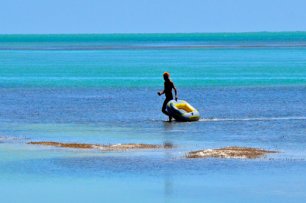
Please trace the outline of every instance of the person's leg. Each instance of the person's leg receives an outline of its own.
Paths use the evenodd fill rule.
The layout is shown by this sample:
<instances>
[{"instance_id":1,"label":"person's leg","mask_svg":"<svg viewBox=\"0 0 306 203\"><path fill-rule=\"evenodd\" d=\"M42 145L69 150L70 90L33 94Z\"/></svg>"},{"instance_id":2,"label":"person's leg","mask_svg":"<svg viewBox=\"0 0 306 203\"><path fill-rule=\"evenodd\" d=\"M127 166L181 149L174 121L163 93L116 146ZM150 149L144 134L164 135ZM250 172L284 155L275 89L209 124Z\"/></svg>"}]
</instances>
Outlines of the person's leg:
<instances>
[{"instance_id":1,"label":"person's leg","mask_svg":"<svg viewBox=\"0 0 306 203\"><path fill-rule=\"evenodd\" d=\"M165 99L162 107L162 111L165 115L169 116L168 112L166 110L166 106L169 101L170 100Z\"/></svg>"},{"instance_id":2,"label":"person's leg","mask_svg":"<svg viewBox=\"0 0 306 203\"><path fill-rule=\"evenodd\" d=\"M169 99L165 99L165 100L162 107L162 111L165 115L169 116L169 122L173 121L172 120L172 118L166 110L166 106L167 104L170 100Z\"/></svg>"},{"instance_id":3,"label":"person's leg","mask_svg":"<svg viewBox=\"0 0 306 203\"><path fill-rule=\"evenodd\" d=\"M172 118L173 117L169 116L169 122L172 122Z\"/></svg>"}]
</instances>

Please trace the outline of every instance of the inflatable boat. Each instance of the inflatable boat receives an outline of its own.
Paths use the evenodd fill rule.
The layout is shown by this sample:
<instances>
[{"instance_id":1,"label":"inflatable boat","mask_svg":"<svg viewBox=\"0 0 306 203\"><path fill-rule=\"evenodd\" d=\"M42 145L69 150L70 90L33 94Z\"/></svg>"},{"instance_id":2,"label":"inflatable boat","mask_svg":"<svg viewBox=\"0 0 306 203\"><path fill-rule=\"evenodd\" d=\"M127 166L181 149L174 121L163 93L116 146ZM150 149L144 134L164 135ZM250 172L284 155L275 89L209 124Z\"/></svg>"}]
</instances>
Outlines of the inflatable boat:
<instances>
[{"instance_id":1,"label":"inflatable boat","mask_svg":"<svg viewBox=\"0 0 306 203\"><path fill-rule=\"evenodd\" d=\"M167 103L167 111L169 114L171 116L177 120L178 121L197 121L200 119L200 115L198 111L199 110L197 110L187 102L183 100L179 100L175 101L176 100L172 100Z\"/></svg>"}]
</instances>

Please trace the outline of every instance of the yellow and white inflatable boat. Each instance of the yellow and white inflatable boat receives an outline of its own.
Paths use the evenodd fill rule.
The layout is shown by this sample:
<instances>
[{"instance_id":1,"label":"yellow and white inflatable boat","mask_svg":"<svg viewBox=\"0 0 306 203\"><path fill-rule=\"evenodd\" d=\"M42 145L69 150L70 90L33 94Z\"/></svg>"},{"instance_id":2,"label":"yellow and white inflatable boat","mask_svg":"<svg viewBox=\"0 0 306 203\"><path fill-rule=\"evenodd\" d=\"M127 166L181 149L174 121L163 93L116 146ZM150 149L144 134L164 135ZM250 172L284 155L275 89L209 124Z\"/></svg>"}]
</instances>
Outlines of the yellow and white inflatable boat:
<instances>
[{"instance_id":1,"label":"yellow and white inflatable boat","mask_svg":"<svg viewBox=\"0 0 306 203\"><path fill-rule=\"evenodd\" d=\"M196 109L187 102L183 100L179 100L175 101L176 100L172 100L167 103L167 111L169 114L171 116L177 120L178 121L197 121L200 119L200 115L197 109Z\"/></svg>"}]
</instances>

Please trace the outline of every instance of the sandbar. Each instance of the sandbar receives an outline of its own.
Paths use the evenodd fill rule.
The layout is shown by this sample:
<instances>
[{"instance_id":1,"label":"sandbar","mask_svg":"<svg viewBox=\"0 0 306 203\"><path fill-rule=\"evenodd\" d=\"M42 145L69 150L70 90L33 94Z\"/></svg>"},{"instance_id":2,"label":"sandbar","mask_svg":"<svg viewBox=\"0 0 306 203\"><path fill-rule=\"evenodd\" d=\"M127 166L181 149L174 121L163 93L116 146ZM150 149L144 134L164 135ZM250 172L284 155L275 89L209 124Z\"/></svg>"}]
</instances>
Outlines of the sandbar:
<instances>
[{"instance_id":1,"label":"sandbar","mask_svg":"<svg viewBox=\"0 0 306 203\"><path fill-rule=\"evenodd\" d=\"M207 149L195 151L188 152L186 155L187 158L226 158L245 159L254 159L262 157L270 153L278 153L278 151L274 151L256 148L244 147L230 146L232 147L227 147L215 149Z\"/></svg>"},{"instance_id":2,"label":"sandbar","mask_svg":"<svg viewBox=\"0 0 306 203\"><path fill-rule=\"evenodd\" d=\"M39 142L28 142L28 144L37 145L41 145L57 147L65 148L84 149L96 149L108 151L117 151L128 150L147 149L169 149L173 147L173 146L166 143L164 145L152 144L137 144L133 143L125 144L116 144L108 145L94 144L74 143L66 143L47 141L43 141Z\"/></svg>"}]
</instances>

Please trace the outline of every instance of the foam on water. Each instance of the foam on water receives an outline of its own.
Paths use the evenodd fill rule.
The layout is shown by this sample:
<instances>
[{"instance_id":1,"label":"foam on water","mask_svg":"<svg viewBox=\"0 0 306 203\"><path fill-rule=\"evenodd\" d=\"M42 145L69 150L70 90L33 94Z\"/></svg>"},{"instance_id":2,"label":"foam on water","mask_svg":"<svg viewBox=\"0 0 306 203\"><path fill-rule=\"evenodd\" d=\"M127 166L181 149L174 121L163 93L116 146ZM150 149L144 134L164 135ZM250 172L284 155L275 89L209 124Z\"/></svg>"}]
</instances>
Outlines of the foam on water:
<instances>
[{"instance_id":1,"label":"foam on water","mask_svg":"<svg viewBox=\"0 0 306 203\"><path fill-rule=\"evenodd\" d=\"M287 120L306 120L306 117L260 117L256 118L205 118L198 120L201 122L215 122L232 121L270 121Z\"/></svg>"}]
</instances>

